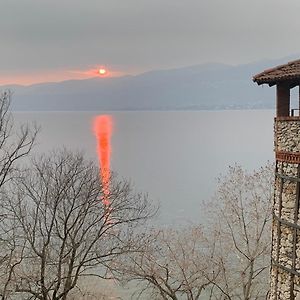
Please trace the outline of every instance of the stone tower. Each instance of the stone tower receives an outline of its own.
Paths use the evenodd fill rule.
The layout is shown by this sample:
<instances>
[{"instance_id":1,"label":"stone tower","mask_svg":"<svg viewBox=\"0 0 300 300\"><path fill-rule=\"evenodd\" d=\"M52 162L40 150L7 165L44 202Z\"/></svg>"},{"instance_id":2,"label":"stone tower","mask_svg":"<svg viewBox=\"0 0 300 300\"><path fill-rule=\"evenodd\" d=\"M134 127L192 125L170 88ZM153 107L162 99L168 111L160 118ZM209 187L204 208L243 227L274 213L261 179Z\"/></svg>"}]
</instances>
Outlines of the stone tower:
<instances>
[{"instance_id":1,"label":"stone tower","mask_svg":"<svg viewBox=\"0 0 300 300\"><path fill-rule=\"evenodd\" d=\"M296 107L291 107L290 90L296 87L300 88L300 59L265 71L253 77L253 81L259 85L264 84L271 86L276 85L276 115L274 125L274 139L276 166L275 175L275 187L273 205L272 242L270 283L271 281L269 299L281 300L300 299L300 212L299 208L300 182L300 118L299 114L300 92L296 100Z\"/></svg>"}]
</instances>

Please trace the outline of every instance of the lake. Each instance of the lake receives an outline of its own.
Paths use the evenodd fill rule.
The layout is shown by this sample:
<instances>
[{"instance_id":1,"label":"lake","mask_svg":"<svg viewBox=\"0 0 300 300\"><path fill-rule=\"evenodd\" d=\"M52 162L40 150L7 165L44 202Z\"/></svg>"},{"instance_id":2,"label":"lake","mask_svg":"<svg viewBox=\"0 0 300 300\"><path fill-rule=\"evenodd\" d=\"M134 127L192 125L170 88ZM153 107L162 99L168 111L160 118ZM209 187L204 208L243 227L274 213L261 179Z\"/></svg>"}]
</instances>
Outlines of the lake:
<instances>
[{"instance_id":1,"label":"lake","mask_svg":"<svg viewBox=\"0 0 300 300\"><path fill-rule=\"evenodd\" d=\"M188 111L146 112L137 111L131 112L14 112L15 123L26 123L35 122L42 127L38 139L38 145L34 150L41 152L63 146L76 150L83 150L87 156L98 162L96 154L96 140L92 130L92 121L97 115L106 114L111 115L113 122L112 151L111 164L113 169L121 178L130 179L137 190L148 193L150 198L160 202L161 209L158 219L160 224L176 224L201 222L202 215L201 202L210 198L216 188L216 179L221 173L225 173L229 165L237 163L250 170L262 166L269 160L273 161L273 128L274 110L245 110L241 111Z\"/></svg>"}]
</instances>

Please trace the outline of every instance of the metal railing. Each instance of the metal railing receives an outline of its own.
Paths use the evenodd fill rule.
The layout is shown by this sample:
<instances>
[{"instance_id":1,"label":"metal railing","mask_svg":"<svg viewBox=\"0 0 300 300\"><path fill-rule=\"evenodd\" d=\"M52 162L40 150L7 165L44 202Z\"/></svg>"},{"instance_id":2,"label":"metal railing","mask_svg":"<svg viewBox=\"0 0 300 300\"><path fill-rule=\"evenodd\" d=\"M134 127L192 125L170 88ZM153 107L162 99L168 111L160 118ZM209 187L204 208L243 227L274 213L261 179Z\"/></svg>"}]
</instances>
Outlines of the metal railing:
<instances>
[{"instance_id":1,"label":"metal railing","mask_svg":"<svg viewBox=\"0 0 300 300\"><path fill-rule=\"evenodd\" d=\"M300 109L291 109L291 116L294 117L295 116L300 116ZM298 112L298 114L296 115L295 112Z\"/></svg>"}]
</instances>

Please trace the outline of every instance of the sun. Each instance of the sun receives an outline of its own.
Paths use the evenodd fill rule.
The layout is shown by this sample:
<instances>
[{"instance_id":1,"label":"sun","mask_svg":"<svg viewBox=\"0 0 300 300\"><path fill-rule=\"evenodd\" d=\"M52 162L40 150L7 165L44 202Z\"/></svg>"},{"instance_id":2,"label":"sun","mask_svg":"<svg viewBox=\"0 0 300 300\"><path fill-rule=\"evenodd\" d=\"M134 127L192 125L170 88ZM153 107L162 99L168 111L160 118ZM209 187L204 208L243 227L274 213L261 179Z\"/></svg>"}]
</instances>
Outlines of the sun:
<instances>
[{"instance_id":1,"label":"sun","mask_svg":"<svg viewBox=\"0 0 300 300\"><path fill-rule=\"evenodd\" d=\"M106 75L107 71L105 68L100 68L98 71L99 75L103 76Z\"/></svg>"}]
</instances>

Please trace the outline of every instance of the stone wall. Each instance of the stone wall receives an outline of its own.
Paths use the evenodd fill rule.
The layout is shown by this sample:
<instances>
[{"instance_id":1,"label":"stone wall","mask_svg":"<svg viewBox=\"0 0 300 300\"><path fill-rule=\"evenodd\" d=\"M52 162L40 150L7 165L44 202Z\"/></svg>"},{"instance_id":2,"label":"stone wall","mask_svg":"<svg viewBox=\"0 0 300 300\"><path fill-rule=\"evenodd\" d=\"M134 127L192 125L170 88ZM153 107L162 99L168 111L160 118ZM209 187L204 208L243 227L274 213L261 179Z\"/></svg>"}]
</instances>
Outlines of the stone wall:
<instances>
[{"instance_id":1,"label":"stone wall","mask_svg":"<svg viewBox=\"0 0 300 300\"><path fill-rule=\"evenodd\" d=\"M281 120L275 120L275 124L274 128L275 134L275 151L300 152L300 120L297 120L295 116L294 118L284 118Z\"/></svg>"},{"instance_id":2,"label":"stone wall","mask_svg":"<svg viewBox=\"0 0 300 300\"><path fill-rule=\"evenodd\" d=\"M271 282L270 299L286 300L295 299L300 300L300 224L299 201L299 164L295 162L295 157L300 160L300 118L286 118L279 120L275 120L275 124L274 128L275 134L275 151L277 156L274 201L274 210L272 234L272 255ZM278 153L286 153L283 159L278 159Z\"/></svg>"}]
</instances>

